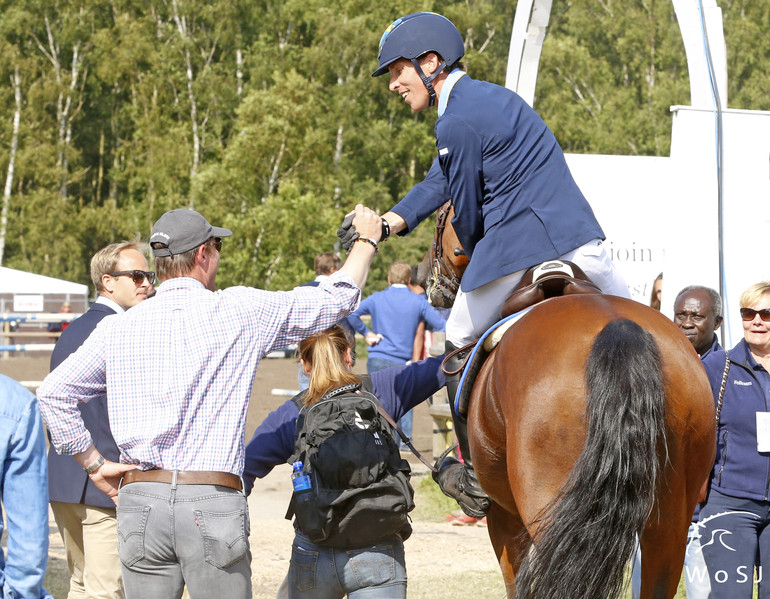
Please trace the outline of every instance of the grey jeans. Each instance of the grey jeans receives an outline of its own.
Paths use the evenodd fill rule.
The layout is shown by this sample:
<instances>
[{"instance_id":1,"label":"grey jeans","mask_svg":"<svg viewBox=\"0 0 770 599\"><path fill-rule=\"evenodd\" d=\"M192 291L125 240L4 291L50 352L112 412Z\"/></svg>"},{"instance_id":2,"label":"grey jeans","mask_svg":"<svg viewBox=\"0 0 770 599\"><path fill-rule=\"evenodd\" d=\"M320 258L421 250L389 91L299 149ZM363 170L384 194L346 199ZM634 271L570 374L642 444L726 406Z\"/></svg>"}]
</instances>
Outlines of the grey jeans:
<instances>
[{"instance_id":1,"label":"grey jeans","mask_svg":"<svg viewBox=\"0 0 770 599\"><path fill-rule=\"evenodd\" d=\"M248 537L250 530L246 498L241 491L213 485L181 485L153 482L138 482L120 487L117 512L119 552L126 595L127 599L180 599L186 584L191 599L209 599L213 597L225 597L229 599L251 598L251 556Z\"/></svg>"}]
</instances>

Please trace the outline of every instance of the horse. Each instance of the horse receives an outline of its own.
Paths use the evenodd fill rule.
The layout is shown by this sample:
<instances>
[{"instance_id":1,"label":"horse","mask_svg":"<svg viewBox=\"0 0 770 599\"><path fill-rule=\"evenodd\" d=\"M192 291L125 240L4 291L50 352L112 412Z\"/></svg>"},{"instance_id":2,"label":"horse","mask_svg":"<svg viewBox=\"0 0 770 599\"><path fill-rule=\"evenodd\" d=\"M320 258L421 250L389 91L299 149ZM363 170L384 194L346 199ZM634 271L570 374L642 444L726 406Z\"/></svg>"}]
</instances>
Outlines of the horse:
<instances>
[{"instance_id":1,"label":"horse","mask_svg":"<svg viewBox=\"0 0 770 599\"><path fill-rule=\"evenodd\" d=\"M697 353L677 327L658 311L632 300L604 294L556 296L536 304L508 328L479 370L472 387L467 415L470 448L478 480L493 502L487 516L488 532L503 575L508 597L520 599L599 598L616 597L623 587L625 568L640 539L642 555L641 598L674 598L681 575L688 529L696 503L705 497L705 483L716 456L715 408L712 392ZM451 226L451 205L439 210L435 241L420 270L432 272L425 286L432 301L444 306L451 302L468 261Z\"/></svg>"}]
</instances>

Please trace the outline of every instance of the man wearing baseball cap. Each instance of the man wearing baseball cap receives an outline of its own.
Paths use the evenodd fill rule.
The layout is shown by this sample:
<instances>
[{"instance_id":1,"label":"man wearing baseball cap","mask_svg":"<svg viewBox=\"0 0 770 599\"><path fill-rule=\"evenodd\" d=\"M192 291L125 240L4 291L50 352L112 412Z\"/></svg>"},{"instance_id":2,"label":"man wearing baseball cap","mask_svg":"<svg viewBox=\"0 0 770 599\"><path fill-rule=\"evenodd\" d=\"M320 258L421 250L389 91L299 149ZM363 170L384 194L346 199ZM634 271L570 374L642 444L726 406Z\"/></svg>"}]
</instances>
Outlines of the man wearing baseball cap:
<instances>
[{"instance_id":1,"label":"man wearing baseball cap","mask_svg":"<svg viewBox=\"0 0 770 599\"><path fill-rule=\"evenodd\" d=\"M181 209L166 212L154 225L150 239L160 284L154 298L121 315L105 320L79 349L48 376L38 390L39 402L57 452L74 455L96 486L118 502L118 539L126 597L144 599L181 597L185 584L192 596L240 598L251 597L251 578L248 510L240 479L244 463L244 427L256 368L265 354L331 326L356 308L382 231L381 218L359 204L353 218L362 243L354 243L343 267L316 287L300 287L288 292L271 292L242 286L217 290L215 281L224 237L232 236L231 230L213 226L196 211ZM79 415L77 404L107 394L111 427L121 454L120 464L106 460L98 453Z\"/></svg>"}]
</instances>

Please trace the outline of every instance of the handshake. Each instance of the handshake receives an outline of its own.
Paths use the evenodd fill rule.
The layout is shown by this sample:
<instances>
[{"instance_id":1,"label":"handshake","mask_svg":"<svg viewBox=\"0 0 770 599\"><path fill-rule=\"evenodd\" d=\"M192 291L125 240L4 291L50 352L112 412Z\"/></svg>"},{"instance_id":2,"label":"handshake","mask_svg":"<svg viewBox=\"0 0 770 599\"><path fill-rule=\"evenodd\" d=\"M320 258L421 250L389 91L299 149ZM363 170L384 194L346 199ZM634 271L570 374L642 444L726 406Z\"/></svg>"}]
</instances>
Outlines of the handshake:
<instances>
[{"instance_id":1,"label":"handshake","mask_svg":"<svg viewBox=\"0 0 770 599\"><path fill-rule=\"evenodd\" d=\"M356 214L356 210L347 214L337 232L337 235L344 249L349 252L355 241L360 239L374 246L376 252L378 249L376 240L365 237L361 237L354 224ZM379 241L386 241L390 235L390 227L387 221L381 217L381 235Z\"/></svg>"}]
</instances>

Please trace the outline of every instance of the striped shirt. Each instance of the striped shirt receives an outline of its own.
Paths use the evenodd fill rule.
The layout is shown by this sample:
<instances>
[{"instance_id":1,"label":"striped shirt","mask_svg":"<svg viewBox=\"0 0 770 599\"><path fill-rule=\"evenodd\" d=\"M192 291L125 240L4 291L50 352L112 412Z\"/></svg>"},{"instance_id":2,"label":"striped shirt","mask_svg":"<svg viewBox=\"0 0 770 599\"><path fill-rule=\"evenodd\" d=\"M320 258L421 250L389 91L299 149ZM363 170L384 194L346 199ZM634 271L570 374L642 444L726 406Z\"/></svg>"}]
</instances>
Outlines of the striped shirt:
<instances>
[{"instance_id":1,"label":"striped shirt","mask_svg":"<svg viewBox=\"0 0 770 599\"><path fill-rule=\"evenodd\" d=\"M349 276L340 270L316 287L299 287L289 292L271 292L239 286L212 292L194 278L172 278L159 286L156 296L121 314L105 318L77 351L46 377L38 391L39 403L57 452L70 455L86 450L93 441L82 421L76 404L107 394L111 430L121 452L121 463L138 464L141 469L211 470L241 474L243 469L246 414L257 366L266 354L328 327L357 308L361 293Z\"/></svg>"}]
</instances>

